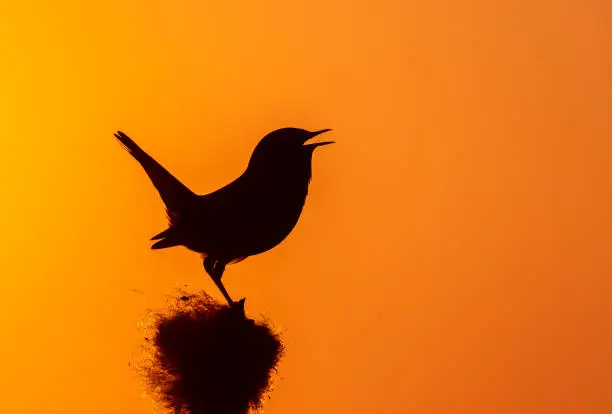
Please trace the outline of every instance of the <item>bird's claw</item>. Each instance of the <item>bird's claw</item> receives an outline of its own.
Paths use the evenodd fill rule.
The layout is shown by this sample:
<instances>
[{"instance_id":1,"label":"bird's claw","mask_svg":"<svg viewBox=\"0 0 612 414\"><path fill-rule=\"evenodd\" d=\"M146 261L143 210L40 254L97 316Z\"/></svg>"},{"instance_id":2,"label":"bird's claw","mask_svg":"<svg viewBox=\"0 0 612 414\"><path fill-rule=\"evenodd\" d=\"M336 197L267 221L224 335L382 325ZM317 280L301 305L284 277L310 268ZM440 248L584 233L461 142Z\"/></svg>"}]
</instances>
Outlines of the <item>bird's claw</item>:
<instances>
[{"instance_id":1,"label":"bird's claw","mask_svg":"<svg viewBox=\"0 0 612 414\"><path fill-rule=\"evenodd\" d=\"M231 308L239 309L243 311L241 312L244 312L244 309L246 298L243 298L238 301L233 301L230 305Z\"/></svg>"},{"instance_id":2,"label":"bird's claw","mask_svg":"<svg viewBox=\"0 0 612 414\"><path fill-rule=\"evenodd\" d=\"M230 313L242 320L242 319L246 319L246 316L244 306L246 298L243 298L238 301L234 302L234 301L231 303L229 307Z\"/></svg>"}]
</instances>

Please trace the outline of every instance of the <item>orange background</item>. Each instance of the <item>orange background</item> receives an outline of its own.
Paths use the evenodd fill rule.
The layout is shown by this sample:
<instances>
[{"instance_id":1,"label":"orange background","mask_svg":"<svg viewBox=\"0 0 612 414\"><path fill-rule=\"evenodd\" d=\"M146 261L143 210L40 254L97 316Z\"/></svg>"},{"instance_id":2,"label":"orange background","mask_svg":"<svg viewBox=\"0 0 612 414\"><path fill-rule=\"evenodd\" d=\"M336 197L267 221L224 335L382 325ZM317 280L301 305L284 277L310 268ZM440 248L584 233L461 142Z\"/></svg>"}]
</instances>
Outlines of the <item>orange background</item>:
<instances>
[{"instance_id":1,"label":"orange background","mask_svg":"<svg viewBox=\"0 0 612 414\"><path fill-rule=\"evenodd\" d=\"M144 392L132 365L141 357L142 331L136 327L148 309L163 307L174 288L185 283L220 296L205 274L198 256L182 248L151 252L147 239L166 227L162 204L141 168L113 139L115 129L124 130L197 193L209 192L240 175L259 137L278 127L331 128L336 145L316 151L310 196L300 223L283 245L229 268L223 280L234 297L248 296L247 311L268 317L283 331L288 348L266 413L496 413L612 413L611 245L612 241L612 123L612 6L604 0L526 1L257 1L56 1L4 2L0 16L1 194L0 411L7 413L151 413L155 408Z\"/></svg>"}]
</instances>

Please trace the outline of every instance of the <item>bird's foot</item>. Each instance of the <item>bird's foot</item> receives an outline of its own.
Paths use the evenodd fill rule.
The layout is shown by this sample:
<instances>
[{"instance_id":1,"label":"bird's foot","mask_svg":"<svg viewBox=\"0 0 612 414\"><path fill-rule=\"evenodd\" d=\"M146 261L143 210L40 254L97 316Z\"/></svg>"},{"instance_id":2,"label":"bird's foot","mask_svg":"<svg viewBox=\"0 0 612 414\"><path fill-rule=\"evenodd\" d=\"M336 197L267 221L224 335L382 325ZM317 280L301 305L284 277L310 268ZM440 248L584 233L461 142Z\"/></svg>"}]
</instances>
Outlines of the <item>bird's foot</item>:
<instances>
[{"instance_id":1,"label":"bird's foot","mask_svg":"<svg viewBox=\"0 0 612 414\"><path fill-rule=\"evenodd\" d=\"M235 301L230 304L230 307L234 309L240 309L243 313L244 311L244 310L246 298L243 298L236 302L237 301Z\"/></svg>"},{"instance_id":2,"label":"bird's foot","mask_svg":"<svg viewBox=\"0 0 612 414\"><path fill-rule=\"evenodd\" d=\"M246 316L244 307L246 298L243 298L236 302L233 302L229 307L230 312L235 316L242 320L247 319Z\"/></svg>"}]
</instances>

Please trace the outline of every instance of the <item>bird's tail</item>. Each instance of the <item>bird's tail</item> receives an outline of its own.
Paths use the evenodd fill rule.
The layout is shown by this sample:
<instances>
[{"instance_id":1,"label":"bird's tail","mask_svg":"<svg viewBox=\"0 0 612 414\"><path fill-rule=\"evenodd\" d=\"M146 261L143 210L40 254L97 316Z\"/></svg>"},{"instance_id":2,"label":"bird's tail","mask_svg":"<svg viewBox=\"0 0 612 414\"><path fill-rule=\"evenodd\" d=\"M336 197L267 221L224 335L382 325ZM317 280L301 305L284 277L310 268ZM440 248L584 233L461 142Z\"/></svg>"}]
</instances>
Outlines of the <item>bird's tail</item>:
<instances>
[{"instance_id":1,"label":"bird's tail","mask_svg":"<svg viewBox=\"0 0 612 414\"><path fill-rule=\"evenodd\" d=\"M163 239L164 238L169 237L172 232L172 228L169 228L161 232L154 236L150 239L151 241Z\"/></svg>"},{"instance_id":2,"label":"bird's tail","mask_svg":"<svg viewBox=\"0 0 612 414\"><path fill-rule=\"evenodd\" d=\"M118 132L114 134L115 138L121 143L124 148L140 162L145 158L150 158L146 152L140 147L128 136L119 130Z\"/></svg>"},{"instance_id":3,"label":"bird's tail","mask_svg":"<svg viewBox=\"0 0 612 414\"><path fill-rule=\"evenodd\" d=\"M151 249L160 249L178 246L180 244L176 242L171 239L162 239L154 243L151 247Z\"/></svg>"},{"instance_id":4,"label":"bird's tail","mask_svg":"<svg viewBox=\"0 0 612 414\"><path fill-rule=\"evenodd\" d=\"M180 245L180 243L175 240L175 237L173 237L173 228L171 227L167 229L152 237L151 240L153 241L157 240L157 242L152 245L150 249L160 249Z\"/></svg>"},{"instance_id":5,"label":"bird's tail","mask_svg":"<svg viewBox=\"0 0 612 414\"><path fill-rule=\"evenodd\" d=\"M119 131L113 135L141 165L158 191L167 208L170 217L180 214L181 210L197 196L141 148L129 137L124 133Z\"/></svg>"}]
</instances>

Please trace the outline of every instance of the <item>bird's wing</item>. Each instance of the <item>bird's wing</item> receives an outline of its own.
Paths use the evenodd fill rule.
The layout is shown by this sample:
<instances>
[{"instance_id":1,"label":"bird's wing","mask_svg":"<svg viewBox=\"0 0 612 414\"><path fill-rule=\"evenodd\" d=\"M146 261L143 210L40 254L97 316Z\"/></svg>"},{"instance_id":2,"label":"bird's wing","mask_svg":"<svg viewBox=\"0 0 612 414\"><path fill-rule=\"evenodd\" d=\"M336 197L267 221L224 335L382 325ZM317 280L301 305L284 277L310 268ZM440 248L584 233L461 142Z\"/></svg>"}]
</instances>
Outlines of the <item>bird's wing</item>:
<instances>
[{"instance_id":1,"label":"bird's wing","mask_svg":"<svg viewBox=\"0 0 612 414\"><path fill-rule=\"evenodd\" d=\"M176 217L196 195L183 184L143 150L129 137L121 131L117 131L114 135L127 150L142 166L160 195L166 206L170 220Z\"/></svg>"}]
</instances>

